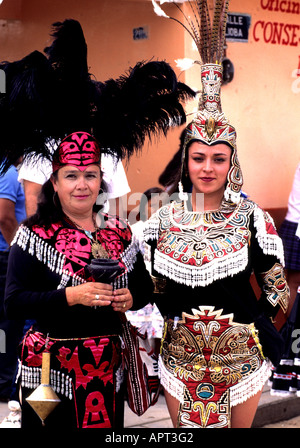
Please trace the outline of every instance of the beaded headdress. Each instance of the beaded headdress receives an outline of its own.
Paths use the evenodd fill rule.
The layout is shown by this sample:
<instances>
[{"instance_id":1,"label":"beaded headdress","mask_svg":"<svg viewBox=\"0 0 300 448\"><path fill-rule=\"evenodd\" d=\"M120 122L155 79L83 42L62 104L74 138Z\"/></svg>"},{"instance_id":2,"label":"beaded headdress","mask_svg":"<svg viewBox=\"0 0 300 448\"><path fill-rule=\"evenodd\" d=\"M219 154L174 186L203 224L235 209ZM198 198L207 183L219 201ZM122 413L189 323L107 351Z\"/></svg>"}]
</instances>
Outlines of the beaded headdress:
<instances>
[{"instance_id":1,"label":"beaded headdress","mask_svg":"<svg viewBox=\"0 0 300 448\"><path fill-rule=\"evenodd\" d=\"M181 11L184 18L184 23L165 14L156 1L152 0L155 12L159 15L179 22L191 36L195 43L200 56L200 61L194 61L201 65L201 78L202 90L197 112L186 128L183 149L182 172L188 147L194 141L198 141L208 145L214 145L218 143L227 144L232 149L231 164L227 178L227 183L224 197L226 201L235 203L239 201L241 188L243 183L241 170L238 159L236 145L236 130L229 122L222 111L221 102L221 90L223 75L223 69L222 62L224 54L225 37L229 0L215 0L213 11L213 19L211 24L208 4L207 0L188 1L182 6L172 1L167 2L172 3ZM181 181L178 189L183 190Z\"/></svg>"},{"instance_id":2,"label":"beaded headdress","mask_svg":"<svg viewBox=\"0 0 300 448\"><path fill-rule=\"evenodd\" d=\"M98 144L94 137L85 132L74 132L62 140L53 157L52 165L53 167L53 172L66 165L71 165L76 167L81 170L83 170L88 166L92 164L100 164L100 149Z\"/></svg>"}]
</instances>

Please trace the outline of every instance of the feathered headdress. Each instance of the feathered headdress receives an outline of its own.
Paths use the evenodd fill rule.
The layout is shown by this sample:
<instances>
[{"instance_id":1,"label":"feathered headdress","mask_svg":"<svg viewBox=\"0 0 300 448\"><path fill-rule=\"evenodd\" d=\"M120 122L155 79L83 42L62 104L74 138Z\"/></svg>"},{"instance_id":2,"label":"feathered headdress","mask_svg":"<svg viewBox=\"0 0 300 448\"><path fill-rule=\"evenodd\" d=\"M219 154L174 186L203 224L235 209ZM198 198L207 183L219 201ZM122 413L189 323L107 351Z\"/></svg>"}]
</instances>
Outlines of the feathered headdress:
<instances>
[{"instance_id":1,"label":"feathered headdress","mask_svg":"<svg viewBox=\"0 0 300 448\"><path fill-rule=\"evenodd\" d=\"M79 131L90 133L96 138L103 152L114 154L118 158L129 157L132 153L141 149L145 139L161 132L165 134L173 125L185 123L185 114L181 102L193 97L195 93L184 84L177 81L176 75L170 65L163 61L140 62L117 79L110 79L104 82L97 81L88 73L87 56L87 47L81 25L76 20L68 19L63 22L53 23L53 43L42 52L34 51L19 61L1 63L0 68L6 72L6 93L0 96L0 121L2 129L0 143L0 162L3 162L2 171L4 171L21 156L28 155L36 157L43 156L52 159L53 148L66 136Z\"/></svg>"},{"instance_id":2,"label":"feathered headdress","mask_svg":"<svg viewBox=\"0 0 300 448\"><path fill-rule=\"evenodd\" d=\"M188 1L182 6L172 1L166 1L174 4L180 11L183 17L183 22L166 14L156 1L152 0L155 12L161 16L175 21L182 25L192 38L199 52L200 60L194 62L201 65L201 78L202 90L197 113L195 115L192 122L187 126L183 152L183 166L187 148L192 141L199 141L209 145L224 143L232 147L231 167L228 174L225 195L225 199L234 203L239 201L242 184L242 175L236 151L236 130L229 122L222 111L221 102L221 91L223 71L222 63L224 52L227 19L229 4L229 0L215 0L213 10L212 21L210 15L210 10L207 0ZM167 0L161 0L161 4Z\"/></svg>"}]
</instances>

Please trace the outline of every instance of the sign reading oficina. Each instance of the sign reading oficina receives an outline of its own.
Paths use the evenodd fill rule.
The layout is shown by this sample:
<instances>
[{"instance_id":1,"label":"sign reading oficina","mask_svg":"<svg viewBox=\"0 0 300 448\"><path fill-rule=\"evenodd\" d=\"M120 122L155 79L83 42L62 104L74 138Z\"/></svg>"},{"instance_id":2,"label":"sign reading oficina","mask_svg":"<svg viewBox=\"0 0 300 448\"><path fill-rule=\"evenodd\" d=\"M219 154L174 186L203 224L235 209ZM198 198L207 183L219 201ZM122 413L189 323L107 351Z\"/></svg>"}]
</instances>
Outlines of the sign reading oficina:
<instances>
[{"instance_id":1,"label":"sign reading oficina","mask_svg":"<svg viewBox=\"0 0 300 448\"><path fill-rule=\"evenodd\" d=\"M228 17L226 29L226 42L248 42L249 30L251 21L251 17L249 14L239 13L228 13Z\"/></svg>"}]
</instances>

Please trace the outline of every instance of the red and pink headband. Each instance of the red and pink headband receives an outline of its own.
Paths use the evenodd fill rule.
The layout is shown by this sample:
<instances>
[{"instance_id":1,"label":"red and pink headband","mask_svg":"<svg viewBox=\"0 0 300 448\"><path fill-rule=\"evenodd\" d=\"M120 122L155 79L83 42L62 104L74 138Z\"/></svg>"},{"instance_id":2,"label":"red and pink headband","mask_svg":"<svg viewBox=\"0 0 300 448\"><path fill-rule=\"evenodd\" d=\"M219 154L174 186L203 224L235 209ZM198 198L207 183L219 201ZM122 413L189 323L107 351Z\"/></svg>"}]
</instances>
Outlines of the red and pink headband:
<instances>
[{"instance_id":1,"label":"red and pink headband","mask_svg":"<svg viewBox=\"0 0 300 448\"><path fill-rule=\"evenodd\" d=\"M94 137L85 132L74 132L62 140L53 158L52 164L53 172L66 165L71 165L76 167L81 170L84 170L88 166L92 164L100 164L100 149L98 144Z\"/></svg>"}]
</instances>

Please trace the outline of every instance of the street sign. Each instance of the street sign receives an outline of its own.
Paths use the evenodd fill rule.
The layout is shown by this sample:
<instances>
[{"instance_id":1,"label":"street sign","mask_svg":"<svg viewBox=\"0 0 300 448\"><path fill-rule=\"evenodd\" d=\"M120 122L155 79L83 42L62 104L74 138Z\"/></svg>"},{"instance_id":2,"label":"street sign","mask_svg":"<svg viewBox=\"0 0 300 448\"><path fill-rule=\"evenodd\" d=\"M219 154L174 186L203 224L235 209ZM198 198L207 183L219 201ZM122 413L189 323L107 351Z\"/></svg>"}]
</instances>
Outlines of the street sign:
<instances>
[{"instance_id":1,"label":"street sign","mask_svg":"<svg viewBox=\"0 0 300 448\"><path fill-rule=\"evenodd\" d=\"M251 22L251 17L249 14L239 13L228 13L228 17L226 29L226 42L248 42L249 30Z\"/></svg>"}]
</instances>

